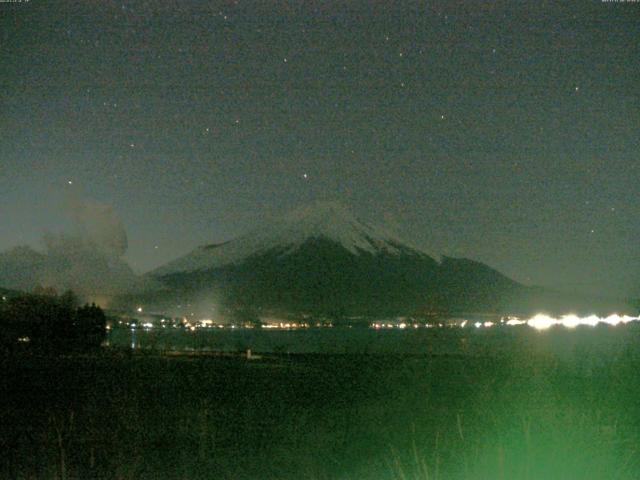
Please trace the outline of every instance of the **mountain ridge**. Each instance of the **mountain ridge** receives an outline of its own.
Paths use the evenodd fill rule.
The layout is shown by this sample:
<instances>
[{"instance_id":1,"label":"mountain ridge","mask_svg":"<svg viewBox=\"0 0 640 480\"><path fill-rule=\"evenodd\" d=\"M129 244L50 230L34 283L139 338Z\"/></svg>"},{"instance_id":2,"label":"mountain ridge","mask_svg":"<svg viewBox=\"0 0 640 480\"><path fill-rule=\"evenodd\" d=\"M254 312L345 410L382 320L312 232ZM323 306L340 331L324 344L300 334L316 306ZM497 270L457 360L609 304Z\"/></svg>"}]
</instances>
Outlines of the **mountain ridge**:
<instances>
[{"instance_id":1,"label":"mountain ridge","mask_svg":"<svg viewBox=\"0 0 640 480\"><path fill-rule=\"evenodd\" d=\"M169 288L186 294L208 292L218 297L223 296L225 305L254 306L276 310L303 311L337 315L382 313L387 314L445 311L457 308L496 309L505 297L520 289L521 285L480 262L442 257L437 260L424 251L408 244L384 228L361 221L342 205L332 202L302 207L269 224L228 242L200 247L186 255L152 271L149 275Z\"/></svg>"},{"instance_id":2,"label":"mountain ridge","mask_svg":"<svg viewBox=\"0 0 640 480\"><path fill-rule=\"evenodd\" d=\"M309 238L325 238L336 242L352 253L386 250L392 253L410 249L428 255L416 247L411 246L387 230L379 226L373 226L358 219L348 209L338 202L318 202L309 206L303 206L275 220L272 224L256 228L249 232L234 239L219 243L200 246L191 252L147 273L153 277L162 276L180 271L195 271L222 267L228 264L238 263L250 256L278 248L292 252Z\"/></svg>"}]
</instances>

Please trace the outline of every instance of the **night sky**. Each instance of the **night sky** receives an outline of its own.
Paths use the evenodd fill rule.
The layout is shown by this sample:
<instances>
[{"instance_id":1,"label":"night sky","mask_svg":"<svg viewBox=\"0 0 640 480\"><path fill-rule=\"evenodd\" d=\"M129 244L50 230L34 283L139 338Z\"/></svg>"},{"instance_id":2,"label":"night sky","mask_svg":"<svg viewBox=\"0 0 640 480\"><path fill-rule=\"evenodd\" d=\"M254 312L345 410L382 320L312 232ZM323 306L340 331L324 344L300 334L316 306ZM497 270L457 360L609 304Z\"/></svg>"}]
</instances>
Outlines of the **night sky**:
<instances>
[{"instance_id":1,"label":"night sky","mask_svg":"<svg viewBox=\"0 0 640 480\"><path fill-rule=\"evenodd\" d=\"M342 201L365 219L386 223L407 239L429 251L481 260L521 282L612 294L640 294L640 4L593 1L462 2L302 1L174 2L29 2L0 4L0 251L22 243L41 248L43 232L73 231L78 220L70 210L78 201L113 209L129 235L126 260L141 273L204 244L224 241L302 204L327 199Z\"/></svg>"}]
</instances>

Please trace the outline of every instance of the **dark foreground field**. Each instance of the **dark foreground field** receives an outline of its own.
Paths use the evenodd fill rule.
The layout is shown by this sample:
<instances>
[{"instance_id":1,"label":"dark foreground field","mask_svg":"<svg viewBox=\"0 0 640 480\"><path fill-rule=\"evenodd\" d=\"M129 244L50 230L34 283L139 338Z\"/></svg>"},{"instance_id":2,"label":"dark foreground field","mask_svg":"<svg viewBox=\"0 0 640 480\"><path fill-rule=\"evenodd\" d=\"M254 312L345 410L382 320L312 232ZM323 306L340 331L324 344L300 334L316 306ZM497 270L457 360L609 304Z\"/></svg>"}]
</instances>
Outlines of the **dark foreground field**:
<instances>
[{"instance_id":1,"label":"dark foreground field","mask_svg":"<svg viewBox=\"0 0 640 480\"><path fill-rule=\"evenodd\" d=\"M584 331L528 332L510 339L511 347L497 354L432 356L348 355L269 356L251 361L238 357L168 357L122 353L111 349L90 356L44 357L27 353L3 357L0 384L0 478L69 479L602 479L640 479L640 353L637 330L629 327L625 330L606 328Z\"/></svg>"}]
</instances>

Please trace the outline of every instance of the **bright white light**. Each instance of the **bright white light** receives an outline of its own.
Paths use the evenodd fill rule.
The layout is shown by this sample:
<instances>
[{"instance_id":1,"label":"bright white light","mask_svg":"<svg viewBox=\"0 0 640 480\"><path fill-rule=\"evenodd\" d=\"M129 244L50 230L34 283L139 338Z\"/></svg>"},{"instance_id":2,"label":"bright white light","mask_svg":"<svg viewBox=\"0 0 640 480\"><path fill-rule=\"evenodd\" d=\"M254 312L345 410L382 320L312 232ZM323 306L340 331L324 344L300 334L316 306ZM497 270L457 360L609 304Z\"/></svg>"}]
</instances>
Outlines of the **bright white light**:
<instances>
[{"instance_id":1,"label":"bright white light","mask_svg":"<svg viewBox=\"0 0 640 480\"><path fill-rule=\"evenodd\" d=\"M143 311L142 307L137 307L137 312L140 313Z\"/></svg>"},{"instance_id":2,"label":"bright white light","mask_svg":"<svg viewBox=\"0 0 640 480\"><path fill-rule=\"evenodd\" d=\"M527 321L528 325L539 330L544 330L549 328L557 324L558 320L552 318L546 315L542 314L538 314L532 318Z\"/></svg>"},{"instance_id":3,"label":"bright white light","mask_svg":"<svg viewBox=\"0 0 640 480\"><path fill-rule=\"evenodd\" d=\"M516 326L521 325L526 323L526 322L521 320L515 319L509 319L506 323L506 325L511 326Z\"/></svg>"},{"instance_id":4,"label":"bright white light","mask_svg":"<svg viewBox=\"0 0 640 480\"><path fill-rule=\"evenodd\" d=\"M626 315L621 316L617 314L613 314L601 320L604 323L615 326L621 323L625 324L629 322L638 320L638 317L633 317Z\"/></svg>"},{"instance_id":5,"label":"bright white light","mask_svg":"<svg viewBox=\"0 0 640 480\"><path fill-rule=\"evenodd\" d=\"M581 317L575 314L566 314L559 317L554 317L544 314L538 314L526 320L513 316L504 317L498 321L477 321L471 324L469 320L462 320L458 325L459 328L463 328L468 325L473 325L476 328L487 328L500 327L501 325L514 326L527 325L538 330L546 330L555 326L561 326L569 329L573 329L579 326L589 326L594 327L600 324L605 324L613 326L624 324L634 321L640 321L640 317L635 317L613 313L606 317L600 317L596 315L592 315ZM403 329L412 326L415 328L420 328L418 323L410 324L404 322L400 323L372 322L369 327L376 329L387 329L396 328ZM298 326L297 324L279 324L270 328L294 328ZM428 323L424 325L427 328L448 326L440 323L434 324ZM456 326L452 324L447 324L450 326ZM264 325L263 328L269 328Z\"/></svg>"},{"instance_id":6,"label":"bright white light","mask_svg":"<svg viewBox=\"0 0 640 480\"><path fill-rule=\"evenodd\" d=\"M560 323L564 326L568 328L574 328L582 323L580 318L576 315L570 314L571 315L566 315L561 318Z\"/></svg>"},{"instance_id":7,"label":"bright white light","mask_svg":"<svg viewBox=\"0 0 640 480\"><path fill-rule=\"evenodd\" d=\"M595 315L591 315L584 317L580 317L574 314L565 315L559 318L554 318L543 314L539 314L526 321L528 325L539 330L544 330L556 325L560 325L571 329L581 325L594 327L601 323L615 326L621 323L625 324L634 321L640 320L640 317L632 317L627 315L621 316L617 314L612 314L606 317L599 317ZM508 321L507 325L512 325Z\"/></svg>"},{"instance_id":8,"label":"bright white light","mask_svg":"<svg viewBox=\"0 0 640 480\"><path fill-rule=\"evenodd\" d=\"M581 319L581 324L584 325L595 326L602 321L600 318L594 315L592 315Z\"/></svg>"}]
</instances>

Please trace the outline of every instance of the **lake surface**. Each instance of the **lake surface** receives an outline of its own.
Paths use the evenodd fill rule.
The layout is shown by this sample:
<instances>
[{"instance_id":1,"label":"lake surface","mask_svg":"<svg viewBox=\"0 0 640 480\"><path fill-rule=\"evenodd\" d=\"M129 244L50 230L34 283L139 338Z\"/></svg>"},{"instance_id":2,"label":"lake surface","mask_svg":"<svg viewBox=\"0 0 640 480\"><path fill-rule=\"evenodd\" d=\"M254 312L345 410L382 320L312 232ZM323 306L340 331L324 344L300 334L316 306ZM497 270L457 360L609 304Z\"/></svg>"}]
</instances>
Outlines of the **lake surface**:
<instances>
[{"instance_id":1,"label":"lake surface","mask_svg":"<svg viewBox=\"0 0 640 480\"><path fill-rule=\"evenodd\" d=\"M573 330L560 327L541 332L528 327L459 328L381 329L354 327L312 328L287 330L253 329L201 329L194 331L186 331L182 329L141 329L115 328L109 332L107 340L109 346L146 350L189 352L244 352L250 348L254 353L303 354L317 353L336 354L399 354L422 355L469 355L473 356L508 352L521 349L533 349L562 356L587 352L593 354L611 354L629 347L640 346L640 327L636 324L615 326L579 327Z\"/></svg>"}]
</instances>

